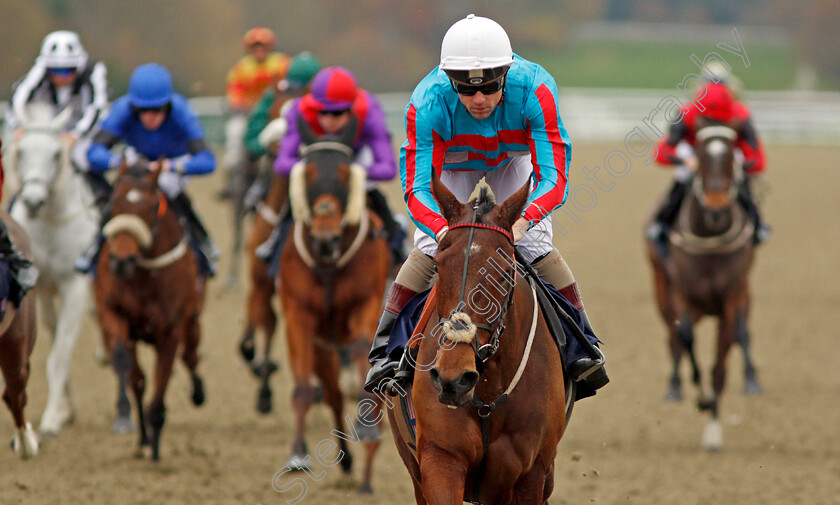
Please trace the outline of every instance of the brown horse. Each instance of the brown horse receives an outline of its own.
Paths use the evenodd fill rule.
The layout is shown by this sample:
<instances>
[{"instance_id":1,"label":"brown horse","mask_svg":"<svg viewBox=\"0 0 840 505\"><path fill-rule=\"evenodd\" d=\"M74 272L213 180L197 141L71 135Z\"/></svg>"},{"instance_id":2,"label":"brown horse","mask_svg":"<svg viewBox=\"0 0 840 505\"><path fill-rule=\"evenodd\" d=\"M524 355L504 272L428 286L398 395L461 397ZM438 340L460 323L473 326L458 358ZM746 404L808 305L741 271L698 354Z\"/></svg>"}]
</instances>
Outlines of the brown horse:
<instances>
[{"instance_id":1,"label":"brown horse","mask_svg":"<svg viewBox=\"0 0 840 505\"><path fill-rule=\"evenodd\" d=\"M115 425L130 423L130 406L126 392L127 382L133 390L140 429L138 456L150 447L152 460L158 461L160 437L165 418L164 397L178 349L183 346L182 358L191 375L193 403L198 406L204 403L203 383L196 371L199 359L197 350L200 339L199 318L203 304L204 291L203 282L198 276L196 260L190 252L186 237L177 216L156 184L160 171L122 167L116 183L112 201L113 215L102 231L107 238L99 258L94 286L100 322L106 346L119 381L118 417ZM137 345L140 340L152 345L157 353L154 395L147 411L142 406L146 380L137 360ZM151 439L147 433L147 422L151 432Z\"/></svg>"},{"instance_id":2,"label":"brown horse","mask_svg":"<svg viewBox=\"0 0 840 505\"><path fill-rule=\"evenodd\" d=\"M463 501L486 504L546 504L554 486L554 462L558 444L566 428L564 376L560 353L543 318L536 293L515 267L511 226L520 215L529 195L527 184L499 206L485 191L468 204L461 204L437 178L433 178L433 192L451 228L441 240L435 260L439 277L434 289L436 295L431 315L418 326L419 336L412 339L418 347L412 390L416 421L416 447L402 437L394 410L388 413L398 450L413 480L417 504L459 504Z\"/></svg>"},{"instance_id":3,"label":"brown horse","mask_svg":"<svg viewBox=\"0 0 840 505\"><path fill-rule=\"evenodd\" d=\"M343 452L342 469L349 473L352 462L346 441L366 442L366 459L361 492L370 492L373 456L379 444L379 428L358 418L354 426L344 427L342 393L339 387L339 350L345 349L355 362L361 383L369 368L367 355L376 327L391 261L387 245L381 233L381 223L365 206L365 174L363 169L351 166L356 126L354 120L338 140L330 141L316 138L302 120L298 126L305 146L303 159L290 174L290 200L295 221L293 231L281 254L279 288L284 314L291 366L295 384L293 399L295 418L295 439L288 467L292 469L307 469L309 461L304 435L306 415L314 400L313 373L320 379L325 401L332 410L337 432L352 434L339 437L339 448ZM380 404L377 399L368 399L374 405L367 418L377 418Z\"/></svg>"},{"instance_id":4,"label":"brown horse","mask_svg":"<svg viewBox=\"0 0 840 505\"><path fill-rule=\"evenodd\" d=\"M692 189L682 205L671 238L670 254L663 259L650 244L647 251L653 267L657 303L669 333L669 344L673 362L673 368L666 400L677 401L682 399L679 366L683 353L687 352L692 366L693 380L700 393L698 403L699 409L710 411L711 417L704 432L702 444L704 448L714 450L722 448L722 430L718 419L720 398L726 379L725 361L733 342L739 343L743 350L745 365L745 392L754 393L760 391L755 369L750 356L747 320L750 302L748 284L748 275L754 258L753 225L736 200L743 174L735 159L735 131L725 126L710 126L697 131L698 172L694 176ZM695 355L693 327L704 315L718 318L718 334L715 363L712 372L712 392L702 386L701 375Z\"/></svg>"},{"instance_id":5,"label":"brown horse","mask_svg":"<svg viewBox=\"0 0 840 505\"><path fill-rule=\"evenodd\" d=\"M0 366L5 384L3 399L10 410L15 424L16 430L11 443L14 452L24 459L37 455L39 448L39 440L30 423L25 421L24 408L27 402L26 388L30 371L29 359L35 343L37 330L36 317L35 298L30 294L23 298L19 307L15 308L13 304L3 300L6 308L0 324ZM7 228L14 243L26 257L31 258L32 254L28 239L22 228L15 223L5 210L0 209L0 217Z\"/></svg>"},{"instance_id":6,"label":"brown horse","mask_svg":"<svg viewBox=\"0 0 840 505\"><path fill-rule=\"evenodd\" d=\"M239 346L240 352L255 374L261 381L257 402L257 410L262 413L269 413L272 409L272 393L269 382L270 377L277 370L277 365L270 357L272 342L277 323L277 315L271 301L276 291L275 282L269 274L269 263L256 256L256 249L269 238L273 230L280 225L283 204L288 198L288 180L275 175L265 201L258 204L247 246L251 281L246 306L245 329ZM255 336L257 329L261 329L264 339L262 348L257 356Z\"/></svg>"}]
</instances>

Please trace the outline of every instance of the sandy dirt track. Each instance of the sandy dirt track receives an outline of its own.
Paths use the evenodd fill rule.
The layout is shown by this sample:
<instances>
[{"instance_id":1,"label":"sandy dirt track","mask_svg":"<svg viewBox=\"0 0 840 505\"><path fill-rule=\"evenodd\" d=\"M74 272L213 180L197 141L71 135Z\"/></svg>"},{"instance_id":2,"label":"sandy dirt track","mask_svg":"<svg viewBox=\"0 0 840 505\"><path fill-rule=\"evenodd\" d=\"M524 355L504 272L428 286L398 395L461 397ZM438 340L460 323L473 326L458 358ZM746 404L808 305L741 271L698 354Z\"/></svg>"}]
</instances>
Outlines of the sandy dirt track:
<instances>
[{"instance_id":1,"label":"sandy dirt track","mask_svg":"<svg viewBox=\"0 0 840 505\"><path fill-rule=\"evenodd\" d=\"M553 504L779 504L840 505L840 286L840 227L840 173L836 168L838 148L769 147L764 209L776 233L760 252L753 273L753 311L751 319L755 358L765 390L763 397L743 397L739 350L730 354L728 387L723 401L724 451L712 455L698 449L705 417L696 411L693 391L685 388L686 402L666 405L662 400L670 367L663 327L653 305L650 269L643 254L642 222L670 179L667 172L635 162L622 179L598 172L603 189L585 180L580 167L602 166L606 154L620 145L575 145L571 186L587 183L593 193L572 189L579 206L575 219L558 211L555 220L569 232L554 239L579 279L592 321L605 343L612 383L595 397L579 403L558 452ZM75 424L44 443L39 457L22 463L7 448L0 451L0 504L109 504L283 504L294 495L274 492L271 477L283 467L290 450L291 426L288 373L283 343L274 350L283 367L274 377L275 412L261 417L254 410L257 384L237 355L246 285L225 292L221 276L212 283L203 321L202 364L209 402L201 409L192 408L187 395L188 374L179 362L167 396L168 412L159 464L133 458L136 435L110 435L117 383L110 369L95 364L94 353L101 339L94 319L88 316L73 357L72 387L78 408ZM386 431L375 469L374 497L357 497L355 478L343 476L338 467L325 469L326 477L318 482L311 480L303 505L343 503L381 504L414 503L410 480ZM218 243L227 251L230 235L228 209L212 197L222 180L219 175L192 182L189 190ZM27 416L36 425L45 404L48 336L42 332L33 356ZM331 429L327 408L319 405L311 413L308 439L311 450ZM705 373L710 367L714 325L701 324L699 339ZM13 426L5 406L0 413L0 437L11 437ZM397 181L386 187L394 209L404 209ZM146 351L141 357L148 376L152 366L152 355ZM356 476L360 473L361 452L358 448Z\"/></svg>"}]
</instances>

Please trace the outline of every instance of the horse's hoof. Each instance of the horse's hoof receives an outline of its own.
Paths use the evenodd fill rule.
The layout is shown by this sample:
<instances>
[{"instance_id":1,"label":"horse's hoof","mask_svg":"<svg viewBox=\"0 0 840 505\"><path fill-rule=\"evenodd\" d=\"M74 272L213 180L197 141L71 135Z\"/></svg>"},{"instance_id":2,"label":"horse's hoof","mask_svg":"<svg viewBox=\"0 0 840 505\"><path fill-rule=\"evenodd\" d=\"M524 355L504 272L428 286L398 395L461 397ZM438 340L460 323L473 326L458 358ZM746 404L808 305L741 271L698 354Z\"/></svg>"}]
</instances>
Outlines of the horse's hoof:
<instances>
[{"instance_id":1,"label":"horse's hoof","mask_svg":"<svg viewBox=\"0 0 840 505\"><path fill-rule=\"evenodd\" d=\"M112 434L123 434L132 433L136 431L136 427L130 417L127 416L123 417L117 417L112 425L110 430Z\"/></svg>"},{"instance_id":2,"label":"horse's hoof","mask_svg":"<svg viewBox=\"0 0 840 505\"><path fill-rule=\"evenodd\" d=\"M351 453L345 449L344 455L340 461L341 468L345 474L349 474L352 470L353 460Z\"/></svg>"},{"instance_id":3,"label":"horse's hoof","mask_svg":"<svg viewBox=\"0 0 840 505\"><path fill-rule=\"evenodd\" d=\"M763 392L763 388L757 379L753 379L745 381L743 388L743 394L753 396L761 395Z\"/></svg>"},{"instance_id":4,"label":"horse's hoof","mask_svg":"<svg viewBox=\"0 0 840 505\"><path fill-rule=\"evenodd\" d=\"M110 362L109 356L105 349L101 347L97 347L94 353L94 359L97 364L103 367L109 366Z\"/></svg>"},{"instance_id":5,"label":"horse's hoof","mask_svg":"<svg viewBox=\"0 0 840 505\"><path fill-rule=\"evenodd\" d=\"M259 413L263 414L267 414L271 413L273 407L272 400L272 392L270 388L266 386L262 386L259 390L256 409Z\"/></svg>"},{"instance_id":6,"label":"horse's hoof","mask_svg":"<svg viewBox=\"0 0 840 505\"><path fill-rule=\"evenodd\" d=\"M311 459L308 455L302 454L292 454L287 461L286 466L292 471L307 471L311 470L311 465L310 463Z\"/></svg>"},{"instance_id":7,"label":"horse's hoof","mask_svg":"<svg viewBox=\"0 0 840 505\"><path fill-rule=\"evenodd\" d=\"M39 451L39 441L34 429L32 427L30 423L26 423L25 427L18 430L13 436L10 442L11 447L15 454L24 460L37 455Z\"/></svg>"},{"instance_id":8,"label":"horse's hoof","mask_svg":"<svg viewBox=\"0 0 840 505\"><path fill-rule=\"evenodd\" d=\"M670 403L677 403L683 401L683 396L681 390L678 388L673 387L669 387L664 396L664 401Z\"/></svg>"},{"instance_id":9,"label":"horse's hoof","mask_svg":"<svg viewBox=\"0 0 840 505\"><path fill-rule=\"evenodd\" d=\"M366 483L361 485L358 491L358 494L363 495L371 495L373 494L373 490L371 485Z\"/></svg>"},{"instance_id":10,"label":"horse's hoof","mask_svg":"<svg viewBox=\"0 0 840 505\"><path fill-rule=\"evenodd\" d=\"M253 338L244 338L241 342L239 346L239 350L241 355L245 361L250 363L254 360L255 354L255 349L254 342Z\"/></svg>"},{"instance_id":11,"label":"horse's hoof","mask_svg":"<svg viewBox=\"0 0 840 505\"><path fill-rule=\"evenodd\" d=\"M192 403L196 406L202 406L205 401L205 394L204 390L203 381L199 375L193 375L192 380L191 397Z\"/></svg>"},{"instance_id":12,"label":"horse's hoof","mask_svg":"<svg viewBox=\"0 0 840 505\"><path fill-rule=\"evenodd\" d=\"M703 433L701 446L704 450L716 452L721 450L723 446L723 438L722 427L719 421L714 418L707 423Z\"/></svg>"}]
</instances>

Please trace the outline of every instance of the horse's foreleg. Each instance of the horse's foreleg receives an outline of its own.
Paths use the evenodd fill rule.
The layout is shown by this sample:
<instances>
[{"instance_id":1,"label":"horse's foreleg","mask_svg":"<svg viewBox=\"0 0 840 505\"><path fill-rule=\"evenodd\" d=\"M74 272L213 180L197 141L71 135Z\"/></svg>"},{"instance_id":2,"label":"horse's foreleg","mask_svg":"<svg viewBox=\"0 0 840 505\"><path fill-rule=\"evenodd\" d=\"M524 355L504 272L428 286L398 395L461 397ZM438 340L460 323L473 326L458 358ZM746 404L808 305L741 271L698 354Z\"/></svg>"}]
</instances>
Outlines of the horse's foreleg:
<instances>
[{"instance_id":1,"label":"horse's foreleg","mask_svg":"<svg viewBox=\"0 0 840 505\"><path fill-rule=\"evenodd\" d=\"M356 429L361 440L365 442L366 453L363 484L361 492L372 492L371 482L372 478L374 456L380 445L381 422L385 416L382 410L382 398L378 395L369 394L360 388L359 402L357 410ZM373 296L361 307L357 308L348 321L350 332L355 338L353 343L352 354L360 379L359 384L364 384L366 375L370 367L367 357L373 337L376 331L377 321L382 303L380 296Z\"/></svg>"},{"instance_id":2,"label":"horse's foreleg","mask_svg":"<svg viewBox=\"0 0 840 505\"><path fill-rule=\"evenodd\" d=\"M12 440L12 447L15 453L20 455L23 459L37 454L39 447L38 439L32 427L25 421L24 410L27 400L26 387L30 373L29 356L29 348L26 344L25 336L11 331L0 338L6 341L0 342L7 351L0 354L0 366L5 384L3 399L11 412L16 428L16 432Z\"/></svg>"},{"instance_id":3,"label":"horse's foreleg","mask_svg":"<svg viewBox=\"0 0 840 505\"><path fill-rule=\"evenodd\" d=\"M75 347L90 291L90 281L86 276L78 275L59 287L60 307L54 337L54 341L47 362L47 374L49 389L47 405L41 419L40 430L42 434L56 435L63 424L71 422L74 414L74 408L70 391L69 377L71 364L72 352Z\"/></svg>"},{"instance_id":4,"label":"horse's foreleg","mask_svg":"<svg viewBox=\"0 0 840 505\"><path fill-rule=\"evenodd\" d=\"M421 485L425 499L431 505L463 505L467 467L465 463L456 459L451 455L433 446L429 448L418 447L419 451L421 481Z\"/></svg>"},{"instance_id":5,"label":"horse's foreleg","mask_svg":"<svg viewBox=\"0 0 840 505\"><path fill-rule=\"evenodd\" d=\"M162 428L165 422L166 410L164 398L171 376L179 341L181 340L177 334L171 335L160 335L156 346L157 356L155 371L155 388L154 395L148 409L148 421L151 432L152 461L160 460L159 450Z\"/></svg>"},{"instance_id":6,"label":"horse's foreleg","mask_svg":"<svg viewBox=\"0 0 840 505\"><path fill-rule=\"evenodd\" d=\"M743 393L749 395L758 395L762 393L763 389L757 376L757 371L753 363L750 344L751 338L747 323L749 307L749 296L747 292L745 299L743 308L737 312L734 338L736 342L742 349L744 366L744 378Z\"/></svg>"},{"instance_id":7,"label":"horse's foreleg","mask_svg":"<svg viewBox=\"0 0 840 505\"><path fill-rule=\"evenodd\" d=\"M542 505L548 498L544 495L547 485L547 476L551 483L550 487L553 488L553 476L548 474L544 466L536 462L532 468L527 474L520 477L515 484L511 493L507 498L515 505Z\"/></svg>"},{"instance_id":8,"label":"horse's foreleg","mask_svg":"<svg viewBox=\"0 0 840 505\"><path fill-rule=\"evenodd\" d=\"M305 441L305 420L307 412L314 401L314 389L310 381L314 367L314 348L313 341L316 324L314 317L308 313L306 308L301 306L291 297L284 297L283 302L289 358L291 365L294 382L294 389L292 402L295 413L295 439L293 444L292 453L287 464L293 471L311 467Z\"/></svg>"},{"instance_id":9,"label":"horse's foreleg","mask_svg":"<svg viewBox=\"0 0 840 505\"><path fill-rule=\"evenodd\" d=\"M182 361L189 370L191 379L191 400L195 406L202 406L205 400L205 395L203 381L201 377L197 372L197 368L199 361L198 347L200 343L200 322L197 315L190 319L186 326Z\"/></svg>"},{"instance_id":10,"label":"horse's foreleg","mask_svg":"<svg viewBox=\"0 0 840 505\"><path fill-rule=\"evenodd\" d=\"M653 269L655 295L658 308L668 331L668 345L672 361L672 371L664 398L665 402L677 402L682 401L682 384L679 372L679 368L684 348L679 339L674 322L676 318L669 281L661 259L649 245L649 254Z\"/></svg>"},{"instance_id":11,"label":"horse's foreleg","mask_svg":"<svg viewBox=\"0 0 840 505\"><path fill-rule=\"evenodd\" d=\"M129 364L127 379L131 387L135 400L135 404L137 412L138 424L140 428L140 436L136 455L139 457L144 457L144 452L150 445L147 429L143 400L145 391L146 383L145 375L140 367L136 354L136 344L129 342L126 351Z\"/></svg>"},{"instance_id":12,"label":"horse's foreleg","mask_svg":"<svg viewBox=\"0 0 840 505\"><path fill-rule=\"evenodd\" d=\"M272 392L270 386L270 378L278 368L277 363L270 358L274 332L276 331L277 316L272 306L272 298L274 294L274 284L267 274L267 265L252 254L252 287L249 295L248 308L251 332L251 342L252 370L261 381L256 406L258 412L266 414L272 411ZM258 327L262 332L262 347L254 344L254 331Z\"/></svg>"},{"instance_id":13,"label":"horse's foreleg","mask_svg":"<svg viewBox=\"0 0 840 505\"><path fill-rule=\"evenodd\" d=\"M108 347L110 361L118 381L117 402L116 406L117 415L111 428L111 432L117 434L133 432L135 428L130 416L131 408L127 393L127 377L132 361L132 355L129 348L133 346L128 337L128 322L100 304L98 312L105 342Z\"/></svg>"},{"instance_id":14,"label":"horse's foreleg","mask_svg":"<svg viewBox=\"0 0 840 505\"><path fill-rule=\"evenodd\" d=\"M316 348L314 364L316 374L320 380L323 388L323 397L325 402L331 409L333 416L335 429L343 433L349 433L352 427L344 426L343 411L343 396L339 384L340 365L337 351L320 348ZM347 442L344 438L338 438L339 449L345 454L340 463L343 471L348 474L352 468L352 455L349 450Z\"/></svg>"}]
</instances>

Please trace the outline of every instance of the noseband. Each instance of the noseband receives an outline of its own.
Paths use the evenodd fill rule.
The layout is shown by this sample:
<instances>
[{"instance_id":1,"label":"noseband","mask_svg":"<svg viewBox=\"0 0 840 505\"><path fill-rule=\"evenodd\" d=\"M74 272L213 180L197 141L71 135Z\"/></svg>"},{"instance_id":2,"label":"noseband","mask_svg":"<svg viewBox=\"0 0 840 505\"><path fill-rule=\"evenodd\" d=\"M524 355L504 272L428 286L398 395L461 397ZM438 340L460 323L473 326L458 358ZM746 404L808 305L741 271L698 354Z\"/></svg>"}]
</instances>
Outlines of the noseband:
<instances>
[{"instance_id":1,"label":"noseband","mask_svg":"<svg viewBox=\"0 0 840 505\"><path fill-rule=\"evenodd\" d=\"M479 346L476 338L472 338L470 342L474 351L478 367L483 368L484 364L498 352L501 336L505 330L504 320L507 312L512 302L516 276L516 269L512 267L506 269L503 278L509 286L502 303L500 311L491 324L472 323L476 327L487 331L491 334L487 344ZM454 321L451 326L455 331L468 329L461 318L454 318L455 314L462 311L465 306L466 287L471 249L476 229L487 229L500 233L506 237L512 247L514 243L512 234L507 230L498 226L477 222L474 217L473 222L461 223L450 226L449 231L458 228L470 228L468 242L466 247L459 302L450 314L449 319Z\"/></svg>"}]
</instances>

